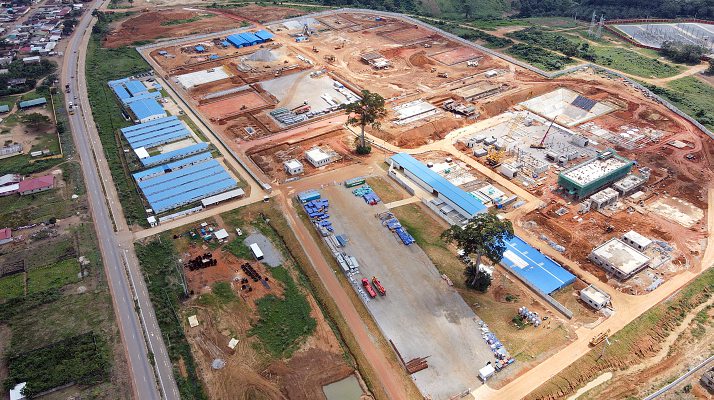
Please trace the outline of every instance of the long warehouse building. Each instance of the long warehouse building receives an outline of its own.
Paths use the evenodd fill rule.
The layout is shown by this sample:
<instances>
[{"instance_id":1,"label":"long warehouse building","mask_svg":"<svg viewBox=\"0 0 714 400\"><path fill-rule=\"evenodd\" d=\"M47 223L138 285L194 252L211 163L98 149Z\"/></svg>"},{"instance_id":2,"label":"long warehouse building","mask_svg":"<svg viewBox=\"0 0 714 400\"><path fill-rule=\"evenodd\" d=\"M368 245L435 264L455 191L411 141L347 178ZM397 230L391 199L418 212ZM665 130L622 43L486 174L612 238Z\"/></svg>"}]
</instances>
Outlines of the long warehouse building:
<instances>
[{"instance_id":1,"label":"long warehouse building","mask_svg":"<svg viewBox=\"0 0 714 400\"><path fill-rule=\"evenodd\" d=\"M476 215L482 213L487 212L487 207L473 196L458 187L408 154L404 153L399 153L390 157L391 167L401 170L411 179L420 186L448 204L456 210L466 218L471 218Z\"/></svg>"},{"instance_id":2,"label":"long warehouse building","mask_svg":"<svg viewBox=\"0 0 714 400\"><path fill-rule=\"evenodd\" d=\"M150 167L166 163L175 161L200 153L207 151L209 147L208 143L202 142L179 149L163 153L158 155L141 158L140 161L144 167Z\"/></svg>"},{"instance_id":3,"label":"long warehouse building","mask_svg":"<svg viewBox=\"0 0 714 400\"><path fill-rule=\"evenodd\" d=\"M131 147L135 150L141 148L148 149L183 139L191 136L191 132L186 127L177 117L171 116L135 125L120 129L123 135Z\"/></svg>"},{"instance_id":4,"label":"long warehouse building","mask_svg":"<svg viewBox=\"0 0 714 400\"><path fill-rule=\"evenodd\" d=\"M134 175L139 187L155 213L162 213L175 208L181 207L236 188L238 184L228 173L218 161L210 159L176 169L172 169L168 165L156 167L165 173L146 178L143 172Z\"/></svg>"}]
</instances>

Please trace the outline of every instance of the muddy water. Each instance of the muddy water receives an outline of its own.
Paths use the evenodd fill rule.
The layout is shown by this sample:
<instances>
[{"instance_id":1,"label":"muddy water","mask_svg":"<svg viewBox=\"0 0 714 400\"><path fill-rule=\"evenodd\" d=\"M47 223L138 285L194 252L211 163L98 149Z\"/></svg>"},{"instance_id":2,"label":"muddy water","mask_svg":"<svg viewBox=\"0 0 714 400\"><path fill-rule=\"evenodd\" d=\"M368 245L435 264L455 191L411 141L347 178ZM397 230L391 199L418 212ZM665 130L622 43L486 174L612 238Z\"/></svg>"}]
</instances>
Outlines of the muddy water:
<instances>
[{"instance_id":1,"label":"muddy water","mask_svg":"<svg viewBox=\"0 0 714 400\"><path fill-rule=\"evenodd\" d=\"M328 400L359 400L362 393L362 391L356 378L353 374L346 378L322 387Z\"/></svg>"}]
</instances>

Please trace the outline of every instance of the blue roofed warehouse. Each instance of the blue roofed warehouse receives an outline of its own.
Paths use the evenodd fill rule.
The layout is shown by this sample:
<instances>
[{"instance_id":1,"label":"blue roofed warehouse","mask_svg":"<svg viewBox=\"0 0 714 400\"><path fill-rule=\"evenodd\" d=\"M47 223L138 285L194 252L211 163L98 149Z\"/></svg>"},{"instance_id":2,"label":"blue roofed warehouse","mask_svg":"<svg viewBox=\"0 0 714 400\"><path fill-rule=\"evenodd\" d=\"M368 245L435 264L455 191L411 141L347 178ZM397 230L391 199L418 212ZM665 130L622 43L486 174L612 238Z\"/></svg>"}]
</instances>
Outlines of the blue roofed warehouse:
<instances>
[{"instance_id":1,"label":"blue roofed warehouse","mask_svg":"<svg viewBox=\"0 0 714 400\"><path fill-rule=\"evenodd\" d=\"M441 199L456 210L466 218L471 218L476 215L487 211L487 207L476 198L458 187L408 154L404 153L399 153L390 157L390 162L393 168L401 170L411 179L421 187Z\"/></svg>"}]
</instances>

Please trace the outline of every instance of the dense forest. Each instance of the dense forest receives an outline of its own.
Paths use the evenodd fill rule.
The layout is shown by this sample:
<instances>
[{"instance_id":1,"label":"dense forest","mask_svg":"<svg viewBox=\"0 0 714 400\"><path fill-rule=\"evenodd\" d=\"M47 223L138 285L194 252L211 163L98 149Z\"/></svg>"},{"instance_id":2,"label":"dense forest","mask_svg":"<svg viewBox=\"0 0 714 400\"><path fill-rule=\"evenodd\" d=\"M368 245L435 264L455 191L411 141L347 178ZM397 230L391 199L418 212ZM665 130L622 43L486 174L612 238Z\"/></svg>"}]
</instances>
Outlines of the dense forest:
<instances>
[{"instance_id":1,"label":"dense forest","mask_svg":"<svg viewBox=\"0 0 714 400\"><path fill-rule=\"evenodd\" d=\"M576 14L587 19L594 11L599 15L604 14L606 19L655 17L664 18L687 17L695 17L705 19L714 19L714 0L630 0L626 1L618 0L515 0L512 5L520 17L542 16L546 15L561 16L572 16Z\"/></svg>"},{"instance_id":2,"label":"dense forest","mask_svg":"<svg viewBox=\"0 0 714 400\"><path fill-rule=\"evenodd\" d=\"M512 0L511 5L511 12L505 14L521 17L548 16L577 16L582 19L589 19L594 10L599 15L604 14L606 19L658 17L662 18L693 17L714 20L714 0L554 0ZM412 13L429 14L433 16L444 16L458 10L462 17L469 16L466 18L493 15L483 9L492 9L497 12L508 8L508 2L503 0L498 1L490 0L444 0L440 1L426 0L320 0L322 4L333 6L343 6ZM435 13L434 7L440 9L441 13Z\"/></svg>"}]
</instances>

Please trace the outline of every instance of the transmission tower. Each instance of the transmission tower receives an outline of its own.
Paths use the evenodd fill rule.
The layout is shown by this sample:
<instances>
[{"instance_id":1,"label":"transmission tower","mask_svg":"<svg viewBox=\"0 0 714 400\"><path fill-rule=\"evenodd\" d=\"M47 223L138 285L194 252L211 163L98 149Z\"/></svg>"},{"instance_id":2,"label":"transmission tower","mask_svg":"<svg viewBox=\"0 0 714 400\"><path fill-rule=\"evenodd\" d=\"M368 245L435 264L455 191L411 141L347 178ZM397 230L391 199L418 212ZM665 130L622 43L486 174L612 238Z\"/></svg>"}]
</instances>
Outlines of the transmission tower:
<instances>
[{"instance_id":1,"label":"transmission tower","mask_svg":"<svg viewBox=\"0 0 714 400\"><path fill-rule=\"evenodd\" d=\"M593 11L591 22L588 33L589 36L593 36L595 32L596 19L595 15L595 11Z\"/></svg>"},{"instance_id":2,"label":"transmission tower","mask_svg":"<svg viewBox=\"0 0 714 400\"><path fill-rule=\"evenodd\" d=\"M596 37L599 38L601 38L602 34L602 30L604 25L604 15L605 14L601 15L600 20L598 26Z\"/></svg>"}]
</instances>

